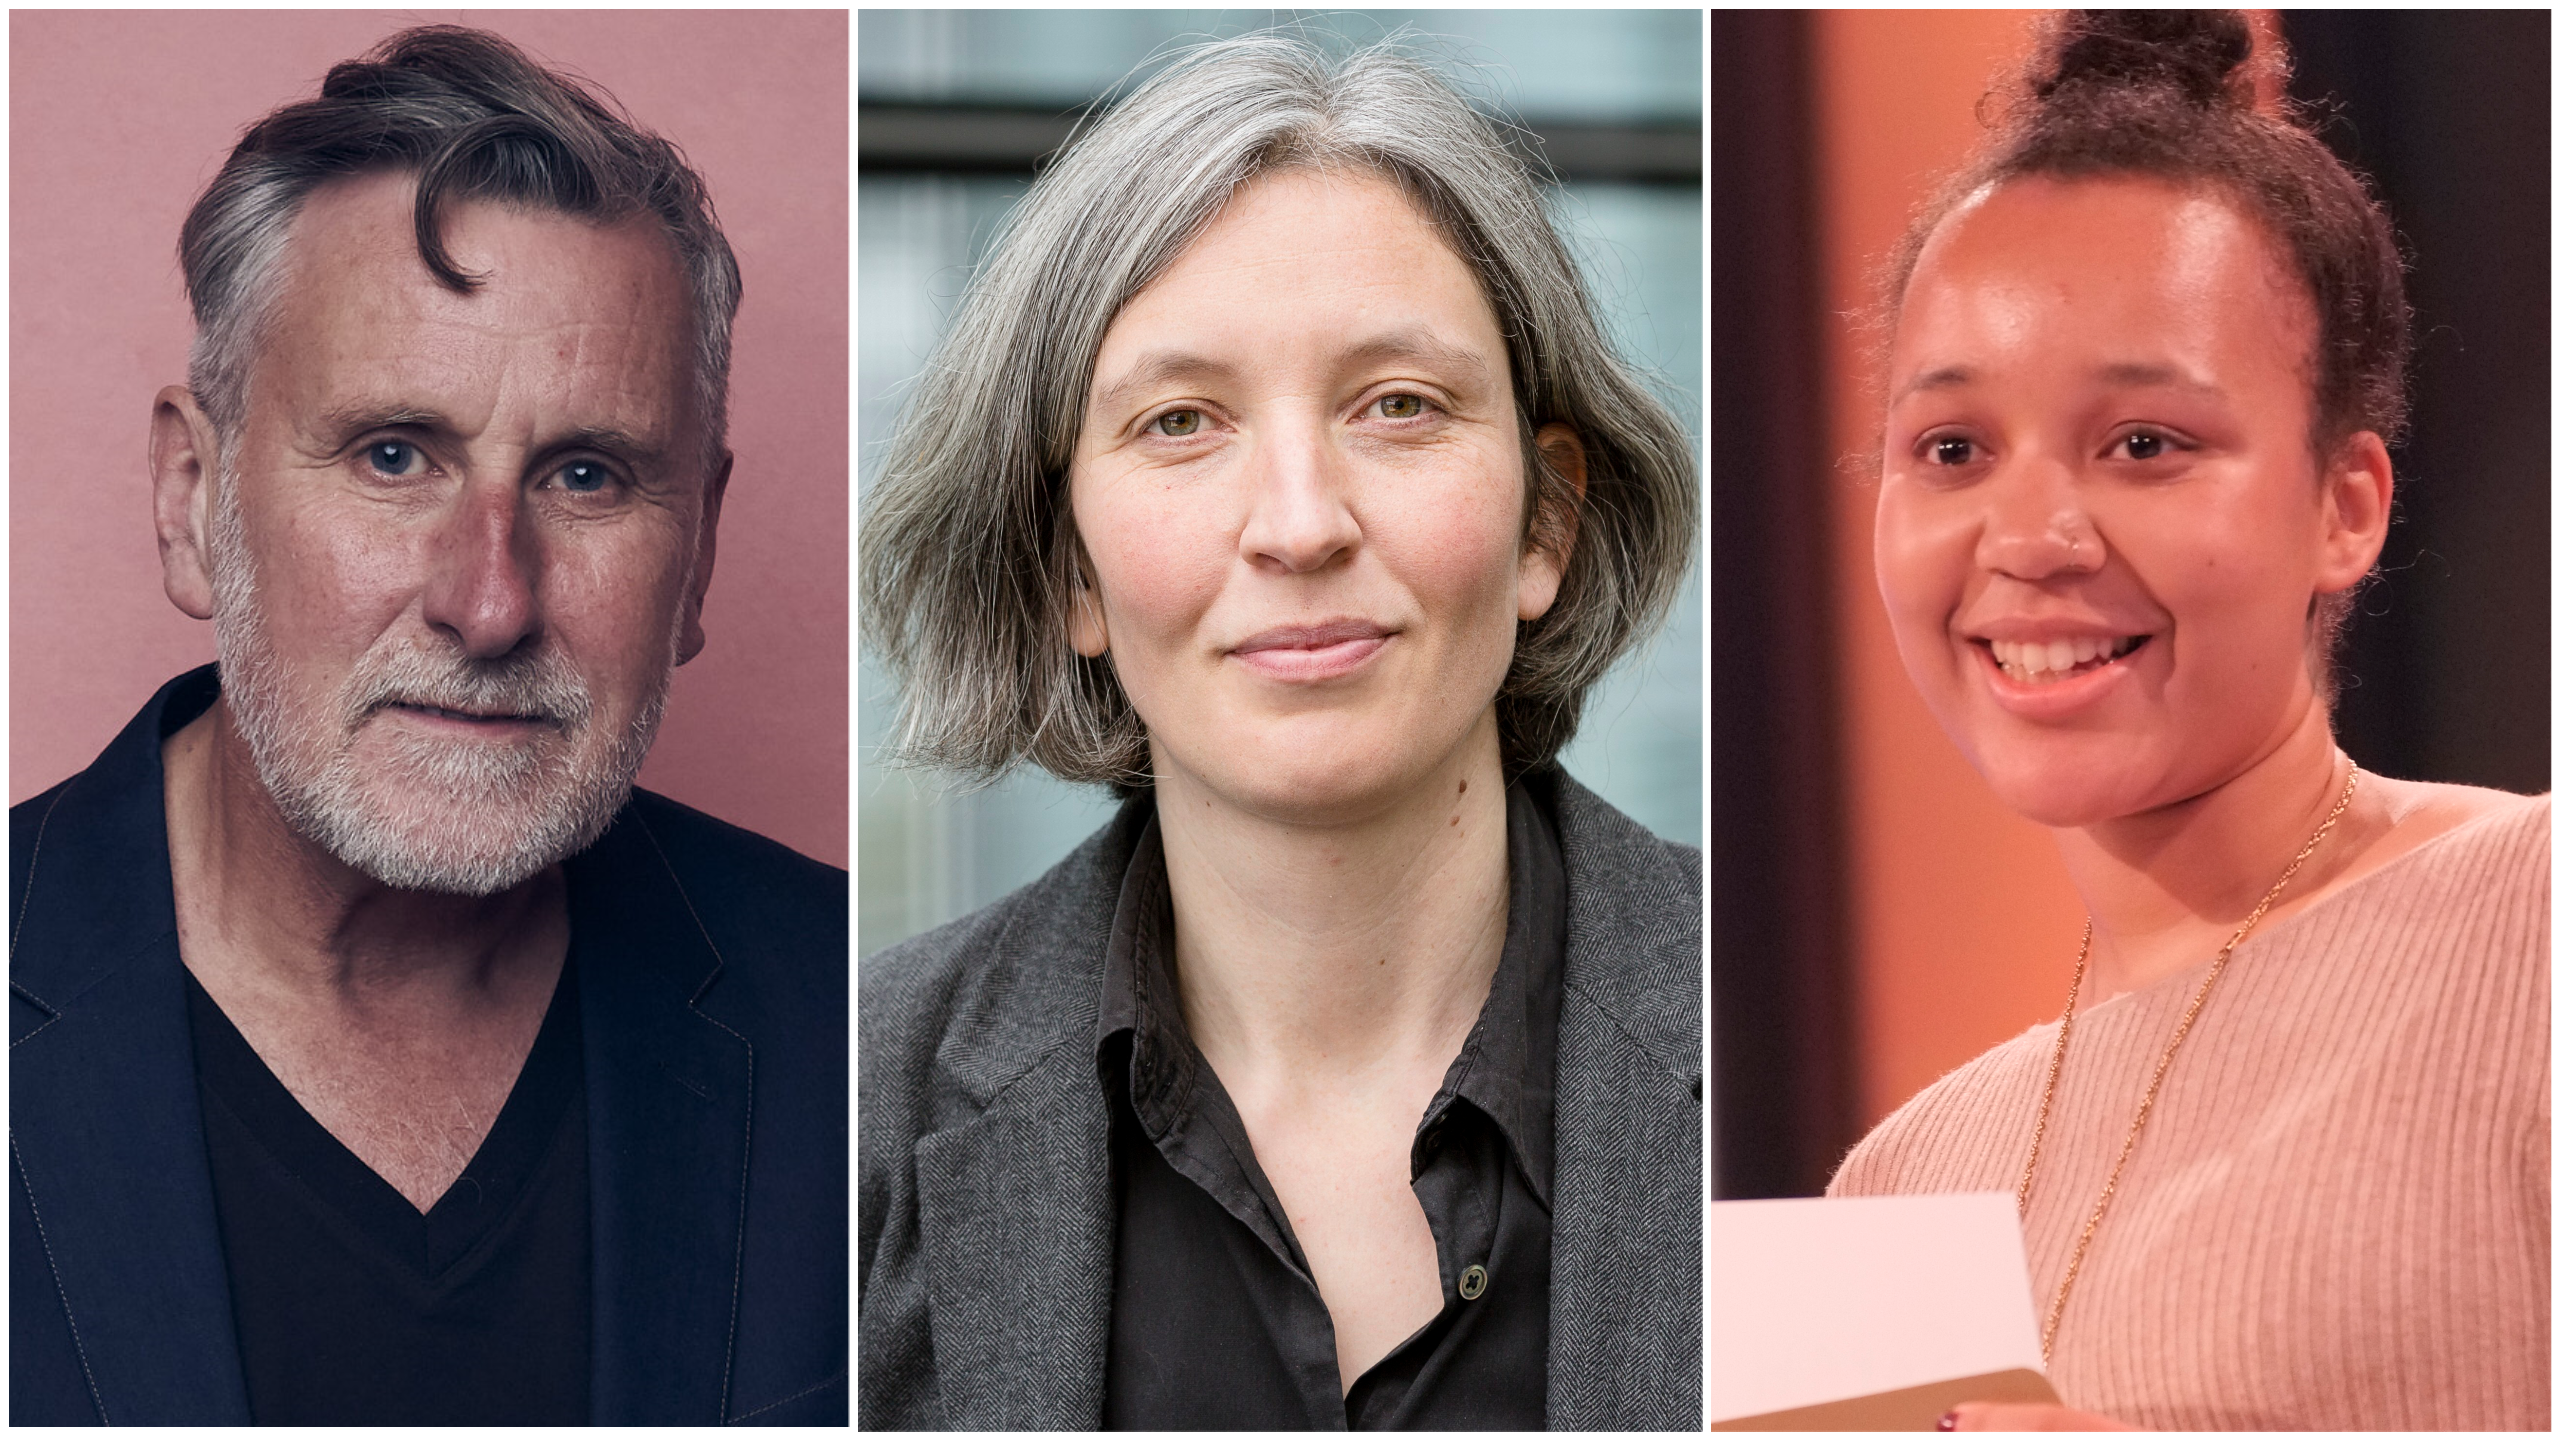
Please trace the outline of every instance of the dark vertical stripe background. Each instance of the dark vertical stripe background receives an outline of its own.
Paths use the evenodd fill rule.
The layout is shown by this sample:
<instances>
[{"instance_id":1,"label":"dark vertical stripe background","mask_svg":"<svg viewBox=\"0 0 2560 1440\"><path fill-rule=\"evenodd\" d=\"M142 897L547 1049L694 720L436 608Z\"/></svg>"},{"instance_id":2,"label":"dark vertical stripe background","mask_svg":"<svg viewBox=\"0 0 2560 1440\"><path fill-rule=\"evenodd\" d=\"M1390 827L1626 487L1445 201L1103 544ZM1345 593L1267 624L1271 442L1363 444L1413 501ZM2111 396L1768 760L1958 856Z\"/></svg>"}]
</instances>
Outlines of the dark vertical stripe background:
<instances>
[{"instance_id":1,"label":"dark vertical stripe background","mask_svg":"<svg viewBox=\"0 0 2560 1440\"><path fill-rule=\"evenodd\" d=\"M1708 491L1711 517L1711 963L1714 1064L1714 1195L1724 1199L1816 1193L1854 1135L1845 1001L1851 897L1842 876L1826 493L1830 481L1821 361L1820 252L1814 217L1809 21L1801 12L1715 10L1712 17L1712 290Z\"/></svg>"}]
</instances>

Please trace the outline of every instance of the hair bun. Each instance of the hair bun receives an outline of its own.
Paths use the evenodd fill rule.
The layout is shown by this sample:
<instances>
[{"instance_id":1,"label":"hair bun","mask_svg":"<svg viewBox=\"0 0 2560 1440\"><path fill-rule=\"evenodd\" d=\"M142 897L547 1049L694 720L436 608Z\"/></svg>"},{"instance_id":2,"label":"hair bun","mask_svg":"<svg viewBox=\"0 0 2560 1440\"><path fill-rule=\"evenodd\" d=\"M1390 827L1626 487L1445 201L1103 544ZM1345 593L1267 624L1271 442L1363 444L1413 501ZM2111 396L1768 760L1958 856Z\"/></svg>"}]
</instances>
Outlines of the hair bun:
<instances>
[{"instance_id":1,"label":"hair bun","mask_svg":"<svg viewBox=\"0 0 2560 1440\"><path fill-rule=\"evenodd\" d=\"M2235 10L2078 10L2065 12L2045 40L2033 92L2038 99L2048 99L2061 89L2083 86L2120 90L2172 90L2200 109L2228 105L2251 109L2252 88L2242 76L2253 52L2253 36L2246 18Z\"/></svg>"}]
</instances>

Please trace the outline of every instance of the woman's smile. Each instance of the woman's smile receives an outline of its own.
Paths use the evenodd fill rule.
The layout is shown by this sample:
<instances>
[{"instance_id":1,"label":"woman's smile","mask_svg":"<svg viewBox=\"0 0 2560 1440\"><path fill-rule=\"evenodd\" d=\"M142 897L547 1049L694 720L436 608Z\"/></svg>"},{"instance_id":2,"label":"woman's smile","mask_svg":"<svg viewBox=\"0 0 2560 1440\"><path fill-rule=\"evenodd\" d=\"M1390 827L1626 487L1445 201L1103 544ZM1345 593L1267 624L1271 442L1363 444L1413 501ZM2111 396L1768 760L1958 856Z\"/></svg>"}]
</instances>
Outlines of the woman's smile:
<instances>
[{"instance_id":1,"label":"woman's smile","mask_svg":"<svg viewBox=\"0 0 2560 1440\"><path fill-rule=\"evenodd\" d=\"M1387 645L1396 633L1385 626L1367 620L1339 619L1312 625L1287 625L1264 630L1229 650L1229 656L1269 679L1288 683L1309 684L1342 678L1362 668Z\"/></svg>"},{"instance_id":2,"label":"woman's smile","mask_svg":"<svg viewBox=\"0 0 2560 1440\"><path fill-rule=\"evenodd\" d=\"M2174 666L2174 649L2166 643L2171 623L2152 606L2131 600L2101 606L2090 597L2062 609L2045 600L1999 599L2000 591L1985 591L1984 602L1962 608L1947 638L1962 657L1957 668L1964 684L1979 691L2001 713L2035 725L2060 725L2095 718L2127 686L2159 692Z\"/></svg>"},{"instance_id":3,"label":"woman's smile","mask_svg":"<svg viewBox=\"0 0 2560 1440\"><path fill-rule=\"evenodd\" d=\"M2110 636L2084 634L2045 641L1974 640L1968 643L1979 661L1975 671L1996 705L2020 719L2050 723L2063 721L2099 707L2123 686L2133 683L2136 668L2147 660L2160 660L2163 653L2149 649L2150 635Z\"/></svg>"}]
</instances>

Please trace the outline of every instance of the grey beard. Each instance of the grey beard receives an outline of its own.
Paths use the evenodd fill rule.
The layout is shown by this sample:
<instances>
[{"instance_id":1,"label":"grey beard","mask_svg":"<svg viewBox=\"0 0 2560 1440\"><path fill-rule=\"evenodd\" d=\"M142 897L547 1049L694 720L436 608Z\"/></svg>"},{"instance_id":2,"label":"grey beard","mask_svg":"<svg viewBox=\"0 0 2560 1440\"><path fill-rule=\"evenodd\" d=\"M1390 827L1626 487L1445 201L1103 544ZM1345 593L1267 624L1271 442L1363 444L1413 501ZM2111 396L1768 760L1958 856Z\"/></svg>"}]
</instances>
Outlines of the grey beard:
<instances>
[{"instance_id":1,"label":"grey beard","mask_svg":"<svg viewBox=\"0 0 2560 1440\"><path fill-rule=\"evenodd\" d=\"M208 556L222 691L266 790L294 832L360 872L396 889L485 897L511 888L593 843L624 805L663 716L678 638L670 632L664 665L631 723L600 750L586 746L594 704L581 678L547 645L484 662L450 649L440 654L400 645L378 645L357 662L330 712L294 714L285 667L271 646L232 476L225 466L217 492ZM558 726L565 745L535 752L404 736L388 756L360 766L346 744L383 703L396 699L448 707L542 716Z\"/></svg>"}]
</instances>

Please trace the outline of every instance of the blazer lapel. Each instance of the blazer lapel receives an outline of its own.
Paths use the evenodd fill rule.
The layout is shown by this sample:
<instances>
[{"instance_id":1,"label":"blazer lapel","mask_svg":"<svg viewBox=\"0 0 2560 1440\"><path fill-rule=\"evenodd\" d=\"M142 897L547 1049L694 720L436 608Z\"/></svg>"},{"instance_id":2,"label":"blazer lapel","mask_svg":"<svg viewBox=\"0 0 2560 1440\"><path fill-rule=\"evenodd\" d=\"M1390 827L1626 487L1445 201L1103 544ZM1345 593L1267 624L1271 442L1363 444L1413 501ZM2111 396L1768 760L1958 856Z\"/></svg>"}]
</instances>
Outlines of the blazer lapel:
<instances>
[{"instance_id":1,"label":"blazer lapel","mask_svg":"<svg viewBox=\"0 0 2560 1440\"><path fill-rule=\"evenodd\" d=\"M250 1419L206 1152L171 895L158 749L161 712L170 695L206 670L167 686L90 768L59 791L22 866L12 956L11 1142L18 1183L32 1211L102 1419L119 1424L246 1424Z\"/></svg>"},{"instance_id":2,"label":"blazer lapel","mask_svg":"<svg viewBox=\"0 0 2560 1440\"><path fill-rule=\"evenodd\" d=\"M975 1120L925 1137L915 1146L919 1218L930 1270L931 1334L946 1426L993 1429L1095 1429L1102 1420L1113 1254L1113 1220L1108 1173L1108 1116L1088 1045L1062 1044L999 1094Z\"/></svg>"},{"instance_id":3,"label":"blazer lapel","mask_svg":"<svg viewBox=\"0 0 2560 1440\"><path fill-rule=\"evenodd\" d=\"M1662 845L1559 775L1557 809L1568 871L1568 936L1558 1034L1548 1416L1550 1428L1698 1430L1703 1419L1702 1008L1701 923L1694 858L1685 873L1663 864Z\"/></svg>"},{"instance_id":4,"label":"blazer lapel","mask_svg":"<svg viewBox=\"0 0 2560 1440\"><path fill-rule=\"evenodd\" d=\"M1688 1087L1618 1028L1614 1018L1569 991L1560 1017L1550 1327L1549 1428L1696 1429L1703 1359L1698 1309L1701 1263L1698 1171L1702 1152L1701 1104Z\"/></svg>"},{"instance_id":5,"label":"blazer lapel","mask_svg":"<svg viewBox=\"0 0 2560 1440\"><path fill-rule=\"evenodd\" d=\"M587 1078L594 1291L592 1409L597 1424L720 1423L728 1418L731 1350L736 1326L752 1101L753 1051L747 1039L694 1007L722 966L675 877L636 812L627 809L610 832L569 868L574 943L583 960L580 976Z\"/></svg>"}]
</instances>

